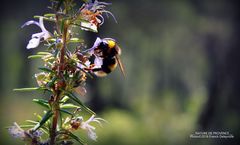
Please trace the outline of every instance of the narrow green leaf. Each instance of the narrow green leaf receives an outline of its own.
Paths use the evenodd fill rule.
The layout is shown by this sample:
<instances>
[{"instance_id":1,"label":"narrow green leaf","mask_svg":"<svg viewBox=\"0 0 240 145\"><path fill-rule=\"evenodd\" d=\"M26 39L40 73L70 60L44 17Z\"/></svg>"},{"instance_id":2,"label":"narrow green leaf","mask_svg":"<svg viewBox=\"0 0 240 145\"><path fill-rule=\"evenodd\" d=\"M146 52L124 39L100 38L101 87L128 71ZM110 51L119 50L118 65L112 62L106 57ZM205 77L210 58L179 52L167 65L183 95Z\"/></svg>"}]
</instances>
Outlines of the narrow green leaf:
<instances>
[{"instance_id":1,"label":"narrow green leaf","mask_svg":"<svg viewBox=\"0 0 240 145\"><path fill-rule=\"evenodd\" d=\"M42 116L36 113L34 113L34 114L39 121L42 120Z\"/></svg>"},{"instance_id":2,"label":"narrow green leaf","mask_svg":"<svg viewBox=\"0 0 240 145\"><path fill-rule=\"evenodd\" d=\"M26 125L29 126L32 128L36 126L36 124L40 123L39 122L31 120L26 120L26 122L31 123L33 124L31 125ZM42 131L48 135L49 135L48 130L50 129L46 128L48 127L42 126L42 128L40 128Z\"/></svg>"},{"instance_id":3,"label":"narrow green leaf","mask_svg":"<svg viewBox=\"0 0 240 145\"><path fill-rule=\"evenodd\" d=\"M72 93L70 92L66 92L65 90L65 94L74 101L78 103L81 107L91 114L95 115L95 113L90 109L83 104L79 99L79 98Z\"/></svg>"},{"instance_id":4,"label":"narrow green leaf","mask_svg":"<svg viewBox=\"0 0 240 145\"><path fill-rule=\"evenodd\" d=\"M70 104L64 104L60 105L60 108L65 109L77 108L81 108L79 106L72 104L68 103Z\"/></svg>"},{"instance_id":5,"label":"narrow green leaf","mask_svg":"<svg viewBox=\"0 0 240 145\"><path fill-rule=\"evenodd\" d=\"M47 50L51 50L53 47L54 49L55 43L51 43L53 44L48 45Z\"/></svg>"},{"instance_id":6,"label":"narrow green leaf","mask_svg":"<svg viewBox=\"0 0 240 145\"><path fill-rule=\"evenodd\" d=\"M59 125L60 123L59 127L60 131L63 127L63 116L61 112L61 109L60 111L59 116L60 120L59 118Z\"/></svg>"},{"instance_id":7,"label":"narrow green leaf","mask_svg":"<svg viewBox=\"0 0 240 145\"><path fill-rule=\"evenodd\" d=\"M46 135L49 135L49 131L47 127L42 128L44 127L40 128Z\"/></svg>"},{"instance_id":8,"label":"narrow green leaf","mask_svg":"<svg viewBox=\"0 0 240 145\"><path fill-rule=\"evenodd\" d=\"M46 88L38 87L34 87L32 88L20 88L12 90L14 91L29 91L42 90L48 90Z\"/></svg>"},{"instance_id":9,"label":"narrow green leaf","mask_svg":"<svg viewBox=\"0 0 240 145\"><path fill-rule=\"evenodd\" d=\"M53 73L53 70L50 69L46 67L39 67L38 69L42 70L43 71Z\"/></svg>"},{"instance_id":10,"label":"narrow green leaf","mask_svg":"<svg viewBox=\"0 0 240 145\"><path fill-rule=\"evenodd\" d=\"M25 125L19 125L20 128L33 128L35 125L34 124L30 125L32 124L29 124ZM4 128L8 129L13 126L9 126Z\"/></svg>"},{"instance_id":11,"label":"narrow green leaf","mask_svg":"<svg viewBox=\"0 0 240 145\"><path fill-rule=\"evenodd\" d=\"M39 16L34 16L34 18L39 19L40 17L44 17L42 18L47 21L53 22L57 21L54 19L49 17Z\"/></svg>"},{"instance_id":12,"label":"narrow green leaf","mask_svg":"<svg viewBox=\"0 0 240 145\"><path fill-rule=\"evenodd\" d=\"M53 56L56 57L57 57L57 56L59 53L60 52L59 49L56 49L54 52Z\"/></svg>"},{"instance_id":13,"label":"narrow green leaf","mask_svg":"<svg viewBox=\"0 0 240 145\"><path fill-rule=\"evenodd\" d=\"M31 128L35 126L36 125L19 125L19 127L24 128Z\"/></svg>"},{"instance_id":14,"label":"narrow green leaf","mask_svg":"<svg viewBox=\"0 0 240 145\"><path fill-rule=\"evenodd\" d=\"M50 42L56 42L56 38L52 38L47 40ZM53 45L55 45L54 43Z\"/></svg>"},{"instance_id":15,"label":"narrow green leaf","mask_svg":"<svg viewBox=\"0 0 240 145\"><path fill-rule=\"evenodd\" d=\"M39 122L31 120L26 120L26 122L31 123L33 124L31 125L25 125L27 129L28 128L32 128L36 126L36 124L40 123ZM43 128L39 128L46 134L49 135L48 130L48 128L46 127L41 127Z\"/></svg>"},{"instance_id":16,"label":"narrow green leaf","mask_svg":"<svg viewBox=\"0 0 240 145\"><path fill-rule=\"evenodd\" d=\"M48 55L52 53L47 52L39 52L36 54L41 55Z\"/></svg>"},{"instance_id":17,"label":"narrow green leaf","mask_svg":"<svg viewBox=\"0 0 240 145\"><path fill-rule=\"evenodd\" d=\"M68 136L75 140L82 145L86 145L85 141L84 141L80 138L69 131L65 130L67 131L61 131L57 133L59 134L63 134Z\"/></svg>"},{"instance_id":18,"label":"narrow green leaf","mask_svg":"<svg viewBox=\"0 0 240 145\"><path fill-rule=\"evenodd\" d=\"M43 117L41 121L34 127L34 130L36 130L42 127L45 123L46 122L48 121L53 114L53 113L50 109Z\"/></svg>"},{"instance_id":19,"label":"narrow green leaf","mask_svg":"<svg viewBox=\"0 0 240 145\"><path fill-rule=\"evenodd\" d=\"M60 112L66 113L67 114L73 116L74 114L66 110L62 109L60 109Z\"/></svg>"},{"instance_id":20,"label":"narrow green leaf","mask_svg":"<svg viewBox=\"0 0 240 145\"><path fill-rule=\"evenodd\" d=\"M82 139L70 132L68 134L70 137L74 139L79 143L83 145L87 145L86 144Z\"/></svg>"},{"instance_id":21,"label":"narrow green leaf","mask_svg":"<svg viewBox=\"0 0 240 145\"><path fill-rule=\"evenodd\" d=\"M64 103L69 100L69 97L68 96L64 96L61 100L60 102Z\"/></svg>"},{"instance_id":22,"label":"narrow green leaf","mask_svg":"<svg viewBox=\"0 0 240 145\"><path fill-rule=\"evenodd\" d=\"M57 14L49 13L48 14L44 14L45 17L55 17L56 15Z\"/></svg>"},{"instance_id":23,"label":"narrow green leaf","mask_svg":"<svg viewBox=\"0 0 240 145\"><path fill-rule=\"evenodd\" d=\"M49 108L50 108L47 100L41 99L33 99L33 103L34 102L44 107Z\"/></svg>"},{"instance_id":24,"label":"narrow green leaf","mask_svg":"<svg viewBox=\"0 0 240 145\"><path fill-rule=\"evenodd\" d=\"M71 43L81 43L85 41L82 39L76 38L72 38L68 41Z\"/></svg>"},{"instance_id":25,"label":"narrow green leaf","mask_svg":"<svg viewBox=\"0 0 240 145\"><path fill-rule=\"evenodd\" d=\"M57 79L57 77L55 77L46 85L51 88L54 84Z\"/></svg>"},{"instance_id":26,"label":"narrow green leaf","mask_svg":"<svg viewBox=\"0 0 240 145\"><path fill-rule=\"evenodd\" d=\"M27 59L36 58L42 58L44 56L42 55L31 55L27 57L29 58Z\"/></svg>"},{"instance_id":27,"label":"narrow green leaf","mask_svg":"<svg viewBox=\"0 0 240 145\"><path fill-rule=\"evenodd\" d=\"M39 122L31 120L27 120L25 121L29 123L36 124L34 126L39 123Z\"/></svg>"}]
</instances>

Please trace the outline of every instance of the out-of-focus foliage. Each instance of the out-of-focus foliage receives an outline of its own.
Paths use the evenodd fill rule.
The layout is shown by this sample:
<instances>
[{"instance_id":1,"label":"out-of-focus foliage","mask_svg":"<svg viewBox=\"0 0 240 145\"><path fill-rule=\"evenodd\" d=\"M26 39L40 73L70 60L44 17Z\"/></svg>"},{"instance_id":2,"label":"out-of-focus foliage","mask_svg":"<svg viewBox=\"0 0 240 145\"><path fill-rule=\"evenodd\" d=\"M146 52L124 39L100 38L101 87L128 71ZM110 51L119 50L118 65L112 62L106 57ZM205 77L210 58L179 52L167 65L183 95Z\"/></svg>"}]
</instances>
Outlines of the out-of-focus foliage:
<instances>
[{"instance_id":1,"label":"out-of-focus foliage","mask_svg":"<svg viewBox=\"0 0 240 145\"><path fill-rule=\"evenodd\" d=\"M198 120L208 96L208 79L212 69L210 63L207 53L205 42L209 35L216 37L219 56L224 56L225 50L233 32L231 22L228 18L233 15L231 8L233 4L225 0L217 2L201 1L179 0L165 1L151 0L147 1L141 0L123 0L119 1L113 0L112 10L117 17L118 22L117 26L112 19L108 20L100 31L102 37L115 37L120 42L123 53L121 57L126 69L127 79L121 79L120 71L116 71L107 78L103 78L99 79L97 84L88 87L89 96L92 97L90 103L97 99L102 108L99 113L110 123L98 129L98 141L91 144L124 144L128 145L163 144L167 145L186 144L190 141L189 135L198 129ZM24 22L26 17L30 11L37 14L42 13L33 9L31 5L42 8L47 4L42 1L25 1L18 5L29 5L29 9L23 10L17 9L10 14L17 19L4 18L5 20L1 25L1 71L1 139L0 143L5 143L20 144L21 142L12 141L6 130L2 128L11 122L16 121L22 121L23 118L30 118L31 110L32 107L31 102L26 102L32 94L23 94L17 97L11 90L13 88L32 85L27 78L27 74L33 74L38 70L32 70L40 62L35 62L30 64L26 62L28 52L24 49L26 44L22 44L23 33L29 33L32 31L20 30L20 26ZM229 122L228 130L222 131L231 131L238 123L239 118L232 114L232 118L219 118ZM199 140L198 144L211 144L214 140ZM97 91L97 97L95 94L92 90ZM30 109L24 110L27 105ZM8 4L9 9L12 5ZM218 61L222 58L216 58ZM18 106L17 111L15 106Z\"/></svg>"}]
</instances>

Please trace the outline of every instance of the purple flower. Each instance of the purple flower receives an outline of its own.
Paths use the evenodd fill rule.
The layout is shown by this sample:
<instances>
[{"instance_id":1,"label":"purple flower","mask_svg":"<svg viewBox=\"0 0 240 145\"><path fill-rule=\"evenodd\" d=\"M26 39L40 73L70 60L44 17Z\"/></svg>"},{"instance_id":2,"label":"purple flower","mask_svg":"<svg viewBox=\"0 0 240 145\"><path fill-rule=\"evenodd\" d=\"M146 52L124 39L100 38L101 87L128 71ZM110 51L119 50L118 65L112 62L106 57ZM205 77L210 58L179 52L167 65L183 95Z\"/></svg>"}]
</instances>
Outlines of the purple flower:
<instances>
[{"instance_id":1,"label":"purple flower","mask_svg":"<svg viewBox=\"0 0 240 145\"><path fill-rule=\"evenodd\" d=\"M16 122L13 123L15 124L8 129L8 130L11 135L15 138L19 138L19 139L27 141L28 140L32 140L32 139L41 137L43 134L44 133L40 130L35 131L31 129L27 130L26 131L21 128Z\"/></svg>"},{"instance_id":2,"label":"purple flower","mask_svg":"<svg viewBox=\"0 0 240 145\"><path fill-rule=\"evenodd\" d=\"M33 24L39 26L41 28L42 32L36 33L31 35L32 39L29 42L26 48L29 49L38 47L38 46L40 43L41 39L46 40L51 37L51 33L49 31L48 32L44 26L43 21L43 17L40 17L39 20L39 22L33 21L34 20L28 21L24 24L23 24L21 28L22 28L29 25Z\"/></svg>"},{"instance_id":3,"label":"purple flower","mask_svg":"<svg viewBox=\"0 0 240 145\"><path fill-rule=\"evenodd\" d=\"M82 29L85 30L91 30L95 32L97 32L97 28L103 24L104 22L104 17L101 15L104 13L108 16L109 13L114 19L117 22L113 14L109 11L105 10L106 6L110 5L112 3L100 2L97 0L93 1L95 2L88 2L83 5L79 10L80 16L83 19L87 21L81 22Z\"/></svg>"},{"instance_id":4,"label":"purple flower","mask_svg":"<svg viewBox=\"0 0 240 145\"><path fill-rule=\"evenodd\" d=\"M15 122L14 121L14 125L9 128L8 130L11 135L15 138L20 138L22 140L26 139L27 137L24 130Z\"/></svg>"},{"instance_id":5,"label":"purple flower","mask_svg":"<svg viewBox=\"0 0 240 145\"><path fill-rule=\"evenodd\" d=\"M103 121L105 122L107 121L101 118L95 118L95 115L92 115L87 121L83 121L83 118L81 117L79 117L79 119L81 123L80 127L84 130L86 130L88 134L88 137L93 140L96 141L97 137L95 130L95 127L89 124L92 122L96 122L102 126L101 122L99 121Z\"/></svg>"}]
</instances>

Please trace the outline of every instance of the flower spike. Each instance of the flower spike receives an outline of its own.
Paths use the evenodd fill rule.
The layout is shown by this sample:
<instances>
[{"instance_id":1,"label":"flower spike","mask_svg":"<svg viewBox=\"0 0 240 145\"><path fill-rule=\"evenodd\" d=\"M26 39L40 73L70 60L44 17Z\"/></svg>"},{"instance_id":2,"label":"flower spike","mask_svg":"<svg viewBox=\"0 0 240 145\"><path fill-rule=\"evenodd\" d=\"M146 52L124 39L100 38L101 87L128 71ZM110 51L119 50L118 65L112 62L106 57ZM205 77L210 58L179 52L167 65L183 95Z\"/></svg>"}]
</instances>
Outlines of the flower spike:
<instances>
[{"instance_id":1,"label":"flower spike","mask_svg":"<svg viewBox=\"0 0 240 145\"><path fill-rule=\"evenodd\" d=\"M84 100L87 96L87 92L86 87L88 78L103 77L109 74L118 66L123 73L123 67L120 60L121 50L115 39L109 38L103 38L97 37L93 45L87 46L83 38L84 34L80 30L92 31L97 33L99 29L104 23L107 18L112 17L116 21L114 16L107 8L111 3L105 2L101 2L97 0L82 0L85 2L81 3L77 0L48 0L52 3L48 8L52 11L39 16L33 16L38 20L31 20L24 23L21 28L31 25L36 25L39 29L36 33L32 33L26 48L30 49L38 47L42 41L46 49L39 51L27 58L39 59L43 62L38 71L34 76L36 80L36 87L14 89L14 91L42 91L46 97L33 99L33 102L45 108L42 114L34 113L37 119L31 120L26 120L26 124L19 125L15 123L7 128L10 135L25 142L25 144L38 145L71 145L76 143L86 145L85 140L73 132L80 130L84 132L89 140L97 140L97 126L103 127L103 122L108 122L103 119L96 117L96 113L85 105ZM52 22L52 28L44 27L44 21ZM84 115L88 113L91 115Z\"/></svg>"}]
</instances>

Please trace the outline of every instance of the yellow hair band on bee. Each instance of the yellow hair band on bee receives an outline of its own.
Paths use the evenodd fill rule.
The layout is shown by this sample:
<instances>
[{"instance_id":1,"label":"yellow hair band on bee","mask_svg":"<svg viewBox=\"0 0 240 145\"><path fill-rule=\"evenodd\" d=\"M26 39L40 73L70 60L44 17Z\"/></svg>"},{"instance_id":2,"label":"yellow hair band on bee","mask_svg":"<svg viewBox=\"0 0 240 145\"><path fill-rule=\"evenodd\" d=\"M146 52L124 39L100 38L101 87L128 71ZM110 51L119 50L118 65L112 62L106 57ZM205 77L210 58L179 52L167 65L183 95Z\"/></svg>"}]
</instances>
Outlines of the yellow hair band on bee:
<instances>
[{"instance_id":1,"label":"yellow hair band on bee","mask_svg":"<svg viewBox=\"0 0 240 145\"><path fill-rule=\"evenodd\" d=\"M108 40L108 44L109 48L111 48L115 47L116 43L116 42L112 40Z\"/></svg>"}]
</instances>

